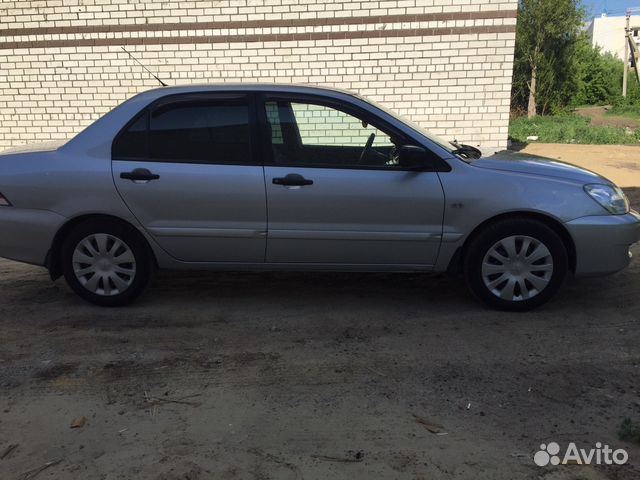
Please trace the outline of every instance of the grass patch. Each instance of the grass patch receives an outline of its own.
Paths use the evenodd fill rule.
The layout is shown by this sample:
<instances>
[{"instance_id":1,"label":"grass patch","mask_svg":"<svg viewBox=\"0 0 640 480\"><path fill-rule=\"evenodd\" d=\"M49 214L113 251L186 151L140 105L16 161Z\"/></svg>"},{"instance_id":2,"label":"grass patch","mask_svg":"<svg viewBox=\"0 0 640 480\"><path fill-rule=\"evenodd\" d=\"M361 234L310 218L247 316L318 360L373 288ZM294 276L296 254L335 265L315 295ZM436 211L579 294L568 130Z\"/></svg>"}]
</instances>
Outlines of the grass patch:
<instances>
[{"instance_id":1,"label":"grass patch","mask_svg":"<svg viewBox=\"0 0 640 480\"><path fill-rule=\"evenodd\" d=\"M607 115L618 116L636 119L640 119L640 105L634 104L621 104L619 105L614 105L607 113Z\"/></svg>"},{"instance_id":2,"label":"grass patch","mask_svg":"<svg viewBox=\"0 0 640 480\"><path fill-rule=\"evenodd\" d=\"M640 425L633 423L630 418L625 418L622 423L618 432L619 438L624 441L634 442L635 443L640 443Z\"/></svg>"},{"instance_id":3,"label":"grass patch","mask_svg":"<svg viewBox=\"0 0 640 480\"><path fill-rule=\"evenodd\" d=\"M603 144L635 144L640 143L640 129L632 135L628 135L623 128L607 126L592 126L590 118L577 115L564 115L560 116L539 116L530 120L525 117L516 118L510 122L509 135L513 141L527 143L527 136L539 136L538 142L543 143Z\"/></svg>"}]
</instances>

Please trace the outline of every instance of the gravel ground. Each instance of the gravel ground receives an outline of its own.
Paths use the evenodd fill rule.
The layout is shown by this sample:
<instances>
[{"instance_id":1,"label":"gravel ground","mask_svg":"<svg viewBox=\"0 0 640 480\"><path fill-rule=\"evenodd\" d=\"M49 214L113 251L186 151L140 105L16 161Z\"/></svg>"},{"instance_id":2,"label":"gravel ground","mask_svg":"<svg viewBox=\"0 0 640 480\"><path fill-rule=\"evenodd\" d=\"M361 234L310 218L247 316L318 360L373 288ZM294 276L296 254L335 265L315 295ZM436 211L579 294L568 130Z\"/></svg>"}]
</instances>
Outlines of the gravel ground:
<instances>
[{"instance_id":1,"label":"gravel ground","mask_svg":"<svg viewBox=\"0 0 640 480\"><path fill-rule=\"evenodd\" d=\"M134 307L104 310L81 302L61 281L52 284L43 269L0 260L0 458L0 479L9 479L338 479L635 479L640 478L640 447L619 441L616 431L625 416L640 421L640 262L610 278L570 280L555 300L533 313L517 314L489 311L471 300L462 283L439 276L370 274L277 274L161 273L150 291ZM531 461L540 444L552 441L591 449L597 441L628 450L631 461L625 466L588 467L574 465L540 468ZM629 192L638 206L637 190Z\"/></svg>"}]
</instances>

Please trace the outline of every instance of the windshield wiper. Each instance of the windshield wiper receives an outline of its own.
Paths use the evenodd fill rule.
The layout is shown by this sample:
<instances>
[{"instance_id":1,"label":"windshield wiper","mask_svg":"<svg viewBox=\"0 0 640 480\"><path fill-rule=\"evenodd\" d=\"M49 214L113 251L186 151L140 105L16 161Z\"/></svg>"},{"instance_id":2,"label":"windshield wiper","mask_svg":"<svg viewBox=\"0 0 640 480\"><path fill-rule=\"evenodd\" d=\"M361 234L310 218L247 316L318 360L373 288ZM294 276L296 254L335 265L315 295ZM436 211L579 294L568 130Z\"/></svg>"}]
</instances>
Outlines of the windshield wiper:
<instances>
[{"instance_id":1,"label":"windshield wiper","mask_svg":"<svg viewBox=\"0 0 640 480\"><path fill-rule=\"evenodd\" d=\"M482 156L482 152L478 149L472 146L457 143L457 139L449 143L456 148L456 149L451 152L452 154L459 155L467 159L480 159Z\"/></svg>"}]
</instances>

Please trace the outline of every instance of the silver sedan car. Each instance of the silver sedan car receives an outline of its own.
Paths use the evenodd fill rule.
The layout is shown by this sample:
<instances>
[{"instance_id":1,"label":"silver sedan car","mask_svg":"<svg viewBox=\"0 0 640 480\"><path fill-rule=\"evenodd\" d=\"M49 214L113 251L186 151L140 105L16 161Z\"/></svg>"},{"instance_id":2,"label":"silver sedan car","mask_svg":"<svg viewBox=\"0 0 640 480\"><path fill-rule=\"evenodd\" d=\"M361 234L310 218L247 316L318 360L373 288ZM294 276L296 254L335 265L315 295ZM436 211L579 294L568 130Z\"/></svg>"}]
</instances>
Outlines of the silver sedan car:
<instances>
[{"instance_id":1,"label":"silver sedan car","mask_svg":"<svg viewBox=\"0 0 640 480\"><path fill-rule=\"evenodd\" d=\"M640 239L640 214L629 209L628 199L616 185L599 175L565 163L507 152L483 159L476 148L442 140L365 98L345 91L307 86L229 84L156 88L129 99L63 145L4 152L0 157L0 256L46 267L54 280L62 276L79 296L98 305L117 306L131 302L145 290L156 269L450 272L463 274L473 296L498 309L527 310L543 304L557 292L567 275L603 275L623 269L630 262L629 246Z\"/></svg>"}]
</instances>

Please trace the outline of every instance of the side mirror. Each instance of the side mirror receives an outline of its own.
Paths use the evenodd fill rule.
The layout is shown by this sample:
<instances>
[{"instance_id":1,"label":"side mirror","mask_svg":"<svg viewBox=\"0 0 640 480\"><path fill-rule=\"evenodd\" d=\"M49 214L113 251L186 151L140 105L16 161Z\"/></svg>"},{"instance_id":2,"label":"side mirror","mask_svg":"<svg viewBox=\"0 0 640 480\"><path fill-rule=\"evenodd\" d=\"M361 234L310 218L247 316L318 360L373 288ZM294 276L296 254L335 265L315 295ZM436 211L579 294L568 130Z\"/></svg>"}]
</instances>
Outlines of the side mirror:
<instances>
[{"instance_id":1,"label":"side mirror","mask_svg":"<svg viewBox=\"0 0 640 480\"><path fill-rule=\"evenodd\" d=\"M401 167L413 170L423 170L429 167L429 157L426 150L422 147L411 145L404 145L399 148L398 153L398 162Z\"/></svg>"}]
</instances>

